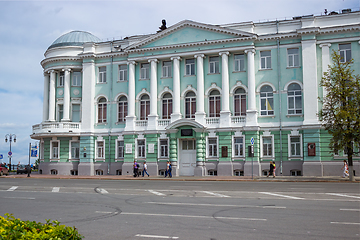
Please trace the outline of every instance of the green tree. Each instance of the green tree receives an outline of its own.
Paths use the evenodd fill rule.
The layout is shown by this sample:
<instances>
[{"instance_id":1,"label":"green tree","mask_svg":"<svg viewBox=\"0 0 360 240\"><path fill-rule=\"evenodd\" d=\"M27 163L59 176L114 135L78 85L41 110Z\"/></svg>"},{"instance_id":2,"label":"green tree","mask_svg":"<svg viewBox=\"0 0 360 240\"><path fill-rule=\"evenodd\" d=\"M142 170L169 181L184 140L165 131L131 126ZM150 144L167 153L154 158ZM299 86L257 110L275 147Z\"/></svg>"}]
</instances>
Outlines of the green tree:
<instances>
[{"instance_id":1,"label":"green tree","mask_svg":"<svg viewBox=\"0 0 360 240\"><path fill-rule=\"evenodd\" d=\"M351 68L353 60L346 62L342 62L342 58L339 53L333 50L332 57L332 63L329 67L328 72L325 72L320 82L320 86L324 87L325 95L323 99L319 98L320 102L323 104L322 108L319 112L319 116L322 121L323 126L332 136L330 143L330 148L335 152L342 150L344 150L347 154L349 170L349 179L354 182L353 167L353 160L355 145L359 148L360 138L360 76L354 74L354 70Z\"/></svg>"}]
</instances>

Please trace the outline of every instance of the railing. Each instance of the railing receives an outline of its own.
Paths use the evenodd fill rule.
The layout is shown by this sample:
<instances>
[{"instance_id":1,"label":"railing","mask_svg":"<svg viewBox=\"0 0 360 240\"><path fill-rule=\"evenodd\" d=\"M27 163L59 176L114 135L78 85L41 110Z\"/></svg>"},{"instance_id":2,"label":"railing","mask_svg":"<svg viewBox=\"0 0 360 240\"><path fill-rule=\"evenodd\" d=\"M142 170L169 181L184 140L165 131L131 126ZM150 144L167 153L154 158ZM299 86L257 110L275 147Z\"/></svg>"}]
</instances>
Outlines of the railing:
<instances>
[{"instance_id":1,"label":"railing","mask_svg":"<svg viewBox=\"0 0 360 240\"><path fill-rule=\"evenodd\" d=\"M136 126L139 127L146 127L148 125L148 121L146 120L136 120L135 123Z\"/></svg>"},{"instance_id":2,"label":"railing","mask_svg":"<svg viewBox=\"0 0 360 240\"><path fill-rule=\"evenodd\" d=\"M158 126L165 126L169 125L171 120L169 119L159 119L158 122Z\"/></svg>"},{"instance_id":3,"label":"railing","mask_svg":"<svg viewBox=\"0 0 360 240\"><path fill-rule=\"evenodd\" d=\"M207 117L206 119L206 123L207 125L214 124L219 124L220 120L220 118L218 117Z\"/></svg>"},{"instance_id":4,"label":"railing","mask_svg":"<svg viewBox=\"0 0 360 240\"><path fill-rule=\"evenodd\" d=\"M70 122L72 123L66 122L68 123L62 122L53 122L49 123L45 123L37 124L32 126L33 132L41 131L42 130L47 129L45 130L57 129L61 130L62 129L75 130L80 129L80 124L82 123L76 123Z\"/></svg>"},{"instance_id":5,"label":"railing","mask_svg":"<svg viewBox=\"0 0 360 240\"><path fill-rule=\"evenodd\" d=\"M242 123L246 121L246 117L244 116L232 116L231 118L231 122L234 123Z\"/></svg>"}]
</instances>

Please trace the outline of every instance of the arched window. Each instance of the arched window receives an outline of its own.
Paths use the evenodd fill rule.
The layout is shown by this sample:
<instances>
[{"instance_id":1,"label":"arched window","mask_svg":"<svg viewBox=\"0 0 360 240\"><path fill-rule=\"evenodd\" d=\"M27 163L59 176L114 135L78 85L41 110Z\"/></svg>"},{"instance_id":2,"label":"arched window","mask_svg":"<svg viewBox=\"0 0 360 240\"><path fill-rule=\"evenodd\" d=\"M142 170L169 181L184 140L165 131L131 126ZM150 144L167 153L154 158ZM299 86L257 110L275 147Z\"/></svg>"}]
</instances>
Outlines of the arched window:
<instances>
[{"instance_id":1,"label":"arched window","mask_svg":"<svg viewBox=\"0 0 360 240\"><path fill-rule=\"evenodd\" d=\"M103 97L99 99L98 104L98 123L106 123L107 121L107 106L106 99Z\"/></svg>"},{"instance_id":2,"label":"arched window","mask_svg":"<svg viewBox=\"0 0 360 240\"><path fill-rule=\"evenodd\" d=\"M140 120L148 120L148 116L150 112L150 99L148 95L146 94L145 94L141 97L140 104Z\"/></svg>"},{"instance_id":3,"label":"arched window","mask_svg":"<svg viewBox=\"0 0 360 240\"><path fill-rule=\"evenodd\" d=\"M209 117L220 117L220 92L217 90L213 90L210 92L209 101Z\"/></svg>"},{"instance_id":4,"label":"arched window","mask_svg":"<svg viewBox=\"0 0 360 240\"><path fill-rule=\"evenodd\" d=\"M261 108L261 115L274 115L273 104L273 90L271 86L267 85L264 86L260 88L260 98L261 104L260 102Z\"/></svg>"},{"instance_id":5,"label":"arched window","mask_svg":"<svg viewBox=\"0 0 360 240\"><path fill-rule=\"evenodd\" d=\"M293 83L288 86L288 93L287 91L288 99L288 114L302 114L302 97L301 88L299 84Z\"/></svg>"},{"instance_id":6,"label":"arched window","mask_svg":"<svg viewBox=\"0 0 360 240\"><path fill-rule=\"evenodd\" d=\"M172 114L172 95L169 93L167 93L163 95L162 102L162 119L170 119L170 115Z\"/></svg>"},{"instance_id":7,"label":"arched window","mask_svg":"<svg viewBox=\"0 0 360 240\"><path fill-rule=\"evenodd\" d=\"M246 94L244 89L242 88L237 88L234 94L234 115L237 116L245 116L246 114Z\"/></svg>"},{"instance_id":8,"label":"arched window","mask_svg":"<svg viewBox=\"0 0 360 240\"><path fill-rule=\"evenodd\" d=\"M124 122L126 121L126 117L128 114L128 105L126 96L122 96L119 98L118 105L118 122Z\"/></svg>"},{"instance_id":9,"label":"arched window","mask_svg":"<svg viewBox=\"0 0 360 240\"><path fill-rule=\"evenodd\" d=\"M195 118L196 106L196 96L194 92L193 91L190 91L186 94L185 99L185 118Z\"/></svg>"}]
</instances>

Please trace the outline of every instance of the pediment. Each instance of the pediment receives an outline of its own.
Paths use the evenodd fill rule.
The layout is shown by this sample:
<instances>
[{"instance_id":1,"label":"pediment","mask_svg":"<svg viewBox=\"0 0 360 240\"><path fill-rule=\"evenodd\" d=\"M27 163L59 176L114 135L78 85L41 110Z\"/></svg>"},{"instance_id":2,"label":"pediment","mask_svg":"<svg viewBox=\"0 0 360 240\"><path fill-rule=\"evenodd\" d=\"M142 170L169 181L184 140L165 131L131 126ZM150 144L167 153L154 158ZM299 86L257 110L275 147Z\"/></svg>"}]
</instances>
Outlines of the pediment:
<instances>
[{"instance_id":1,"label":"pediment","mask_svg":"<svg viewBox=\"0 0 360 240\"><path fill-rule=\"evenodd\" d=\"M209 43L213 42L220 41L243 38L248 39L257 37L256 34L246 32L237 30L230 29L213 25L199 23L188 20L183 21L174 25L150 37L145 39L138 43L128 47L129 50L152 48L155 48L167 46L175 46L200 43Z\"/></svg>"}]
</instances>

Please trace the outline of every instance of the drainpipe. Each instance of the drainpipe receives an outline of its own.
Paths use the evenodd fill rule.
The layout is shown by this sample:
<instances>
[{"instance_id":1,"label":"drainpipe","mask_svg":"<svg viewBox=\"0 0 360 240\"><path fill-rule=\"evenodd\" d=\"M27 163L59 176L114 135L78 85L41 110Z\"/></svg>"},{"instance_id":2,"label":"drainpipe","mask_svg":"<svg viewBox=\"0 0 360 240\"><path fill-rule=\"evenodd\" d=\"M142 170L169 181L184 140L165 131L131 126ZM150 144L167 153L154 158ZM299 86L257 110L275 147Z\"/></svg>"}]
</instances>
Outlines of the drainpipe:
<instances>
[{"instance_id":1,"label":"drainpipe","mask_svg":"<svg viewBox=\"0 0 360 240\"><path fill-rule=\"evenodd\" d=\"M107 169L107 173L109 176L110 172L111 156L111 130L112 118L111 109L113 85L113 56L111 56L111 60L110 79L110 86L109 101L110 103L108 109L110 114L108 124L109 122L108 139L108 153L109 157ZM111 41L110 45L111 49L111 54L113 51L112 52L113 45L113 41Z\"/></svg>"},{"instance_id":2,"label":"drainpipe","mask_svg":"<svg viewBox=\"0 0 360 240\"><path fill-rule=\"evenodd\" d=\"M283 172L282 170L283 168L282 153L282 119L281 94L281 79L280 60L280 41L278 36L277 39L277 62L278 78L278 82L279 100L279 123L280 141L280 172L281 176ZM278 35L279 21L276 21L276 25L277 33Z\"/></svg>"}]
</instances>

